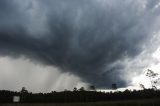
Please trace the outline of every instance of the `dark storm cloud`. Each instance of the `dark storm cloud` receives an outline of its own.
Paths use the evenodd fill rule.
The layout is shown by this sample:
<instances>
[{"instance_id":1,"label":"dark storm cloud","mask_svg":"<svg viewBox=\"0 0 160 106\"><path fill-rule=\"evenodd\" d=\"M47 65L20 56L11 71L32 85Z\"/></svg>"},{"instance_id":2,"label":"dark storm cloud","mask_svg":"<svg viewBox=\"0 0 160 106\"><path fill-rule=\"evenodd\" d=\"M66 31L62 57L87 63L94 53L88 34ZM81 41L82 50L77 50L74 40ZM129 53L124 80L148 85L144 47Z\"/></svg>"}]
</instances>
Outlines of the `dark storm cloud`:
<instances>
[{"instance_id":1,"label":"dark storm cloud","mask_svg":"<svg viewBox=\"0 0 160 106\"><path fill-rule=\"evenodd\" d=\"M28 0L24 0L24 3L19 0L1 0L0 3L0 55L9 55L13 57L18 57L24 55L32 60L38 61L47 65L52 65L61 68L63 72L69 72L81 77L83 81L90 83L98 87L109 87L113 83L117 83L121 86L126 86L126 81L121 78L125 66L120 64L113 67L110 66L116 62L121 60L123 63L123 59L128 58L133 58L142 52L142 48L151 37L152 33L157 30L157 25L155 21L158 17L158 14L154 13L154 11L151 11L157 3L147 4L145 8L143 2L138 2L138 0L129 0L119 1L115 0L111 1L107 0L66 0Z\"/></svg>"}]
</instances>

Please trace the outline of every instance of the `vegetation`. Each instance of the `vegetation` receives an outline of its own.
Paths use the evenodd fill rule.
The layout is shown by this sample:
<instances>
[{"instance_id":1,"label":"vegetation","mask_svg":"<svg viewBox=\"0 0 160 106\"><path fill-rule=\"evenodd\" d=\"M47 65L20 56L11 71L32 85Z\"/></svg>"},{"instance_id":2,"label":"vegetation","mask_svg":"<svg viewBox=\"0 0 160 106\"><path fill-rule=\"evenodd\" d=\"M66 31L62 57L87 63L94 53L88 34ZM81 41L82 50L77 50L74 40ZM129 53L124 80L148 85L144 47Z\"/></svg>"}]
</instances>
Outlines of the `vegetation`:
<instances>
[{"instance_id":1,"label":"vegetation","mask_svg":"<svg viewBox=\"0 0 160 106\"><path fill-rule=\"evenodd\" d=\"M158 74L148 69L146 73L146 76L150 78L151 86L152 88L147 90L143 84L140 84L140 87L144 90L137 90L139 91L133 90L135 91L126 90L122 92L117 90L117 84L112 84L112 89L116 91L114 92L97 92L94 85L89 86L88 91L86 91L84 87L78 88L80 89L74 88L73 91L66 90L62 92L59 92L53 91L49 93L36 93L28 92L25 87L24 88L23 86L20 92L15 92L11 91L3 90L0 91L0 103L13 103L13 100L17 102L24 103L65 103L63 104L68 103L70 104L70 106L74 105L81 106L125 106L149 106L153 105L156 106L160 106L160 90L158 89L157 89L156 85L159 79L158 76Z\"/></svg>"},{"instance_id":2,"label":"vegetation","mask_svg":"<svg viewBox=\"0 0 160 106\"><path fill-rule=\"evenodd\" d=\"M160 104L159 99L145 99L143 100L133 100L123 101L119 101L103 102L91 102L83 103L85 102L81 103L24 103L18 104L14 103L16 104L6 103L8 104L4 103L6 104L1 103L0 105L3 106L160 106Z\"/></svg>"},{"instance_id":3,"label":"vegetation","mask_svg":"<svg viewBox=\"0 0 160 106\"><path fill-rule=\"evenodd\" d=\"M153 72L155 71L153 71L149 69L148 68L146 75L147 76L149 77L151 83L152 89L156 89L155 90L157 89L156 85L159 80L158 75L160 74Z\"/></svg>"},{"instance_id":4,"label":"vegetation","mask_svg":"<svg viewBox=\"0 0 160 106\"><path fill-rule=\"evenodd\" d=\"M146 89L138 91L134 90L134 91L125 90L124 92L119 91L113 92L105 92L89 91L85 91L82 87L80 90L68 91L58 92L54 92L56 91L49 93L36 93L34 94L27 91L25 90L27 89L22 89L26 92L18 92L4 91L6 90L0 91L0 102L3 103L12 103L13 101L13 96L19 96L20 98L20 102L23 103L35 103L39 102L44 103L65 103L82 102L95 102L116 101L133 100L139 100L155 98L160 98L160 90L148 89Z\"/></svg>"}]
</instances>

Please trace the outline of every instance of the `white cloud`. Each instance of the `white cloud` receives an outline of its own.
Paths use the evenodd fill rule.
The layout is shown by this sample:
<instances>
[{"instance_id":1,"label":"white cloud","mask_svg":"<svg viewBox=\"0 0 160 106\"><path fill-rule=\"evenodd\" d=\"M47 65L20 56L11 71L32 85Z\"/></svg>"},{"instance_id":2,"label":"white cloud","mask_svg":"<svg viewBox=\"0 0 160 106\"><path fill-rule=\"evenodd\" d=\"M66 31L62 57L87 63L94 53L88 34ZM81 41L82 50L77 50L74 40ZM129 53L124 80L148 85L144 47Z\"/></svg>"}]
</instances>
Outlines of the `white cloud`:
<instances>
[{"instance_id":1,"label":"white cloud","mask_svg":"<svg viewBox=\"0 0 160 106\"><path fill-rule=\"evenodd\" d=\"M158 32L154 34L152 39L150 39L150 43L149 44L151 45L145 45L143 52L138 56L134 59L127 62L129 63L126 62L127 65L128 63L128 68L125 69L128 70L132 70L132 71L133 73L131 73L130 73L128 77L132 77L131 86L132 84L132 89L136 88L140 85L138 84L142 84L147 88L151 88L151 84L150 80L146 75L146 73L147 69L151 69L152 70L160 75L160 46L159 48L160 42L160 33ZM156 85L159 89L160 85L159 81L157 85ZM158 76L159 77L160 79L160 76ZM135 74L133 74L134 73L135 72ZM140 73L137 73L138 72ZM140 87L139 88L140 90Z\"/></svg>"}]
</instances>

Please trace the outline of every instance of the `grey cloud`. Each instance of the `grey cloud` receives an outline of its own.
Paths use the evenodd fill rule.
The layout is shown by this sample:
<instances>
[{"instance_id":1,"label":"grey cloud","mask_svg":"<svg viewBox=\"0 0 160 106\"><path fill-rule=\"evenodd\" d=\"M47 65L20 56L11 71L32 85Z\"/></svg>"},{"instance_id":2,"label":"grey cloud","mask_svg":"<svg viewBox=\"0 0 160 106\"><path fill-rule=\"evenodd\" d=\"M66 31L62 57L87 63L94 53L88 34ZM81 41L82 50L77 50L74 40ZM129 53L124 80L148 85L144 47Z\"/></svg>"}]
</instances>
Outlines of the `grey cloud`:
<instances>
[{"instance_id":1,"label":"grey cloud","mask_svg":"<svg viewBox=\"0 0 160 106\"><path fill-rule=\"evenodd\" d=\"M150 8L148 9L153 8L160 2L160 0L153 0L155 1L151 0L148 0L147 4L146 2L147 6L146 4L147 8Z\"/></svg>"},{"instance_id":2,"label":"grey cloud","mask_svg":"<svg viewBox=\"0 0 160 106\"><path fill-rule=\"evenodd\" d=\"M6 27L0 29L0 55L9 55L15 57L19 57L20 55L24 55L32 60L38 61L47 65L53 65L58 67L65 72L69 72L78 76L84 81L92 84L100 88L106 87L110 87L111 83L118 83L120 87L128 85L126 81L120 77L122 74L126 74L122 71L125 67L125 65L118 65L111 68L109 66L117 61L123 61L124 58L134 58L138 55L144 50L142 48L151 37L153 32L157 31L157 26L154 21L158 18L159 14L155 14L148 9L150 8L143 8L141 3L135 0L131 0L119 1L114 0L109 3L108 0L104 1L92 0L94 1L86 0L67 0L69 1L61 0L44 0L46 1L38 0L28 1L30 6L26 9L20 11L18 7L22 7L18 4L15 4L6 0L1 0L0 5L5 5L0 8L0 10L6 10L4 11L0 11L0 22ZM38 36L38 33L32 33L35 29L39 29L36 31L44 30L43 36ZM29 7L32 14L27 13ZM28 29L32 29L33 28L30 33ZM15 14L11 16L7 14ZM39 20L38 22L35 20ZM44 23L44 25L40 23ZM11 9L9 8L14 7Z\"/></svg>"}]
</instances>

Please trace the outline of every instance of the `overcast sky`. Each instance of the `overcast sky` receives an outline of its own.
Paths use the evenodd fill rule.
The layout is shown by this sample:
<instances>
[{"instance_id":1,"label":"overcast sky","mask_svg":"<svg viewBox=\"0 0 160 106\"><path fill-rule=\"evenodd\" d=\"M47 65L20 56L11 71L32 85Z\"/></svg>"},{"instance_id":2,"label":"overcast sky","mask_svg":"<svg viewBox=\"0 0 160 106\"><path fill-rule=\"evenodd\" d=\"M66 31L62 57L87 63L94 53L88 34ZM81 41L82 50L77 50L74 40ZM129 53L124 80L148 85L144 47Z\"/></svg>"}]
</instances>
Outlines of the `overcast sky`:
<instances>
[{"instance_id":1,"label":"overcast sky","mask_svg":"<svg viewBox=\"0 0 160 106\"><path fill-rule=\"evenodd\" d=\"M61 90L90 85L94 85L99 89L107 89L111 88L111 84L116 83L118 87L126 88L132 86L137 88L141 82L147 87L151 87L148 79L145 75L145 70L149 68L159 73L160 63L160 46L159 48L160 40L160 0L0 0L0 89L19 90L24 86L30 91L37 92L49 92L53 90L61 91Z\"/></svg>"}]
</instances>

